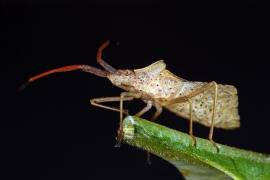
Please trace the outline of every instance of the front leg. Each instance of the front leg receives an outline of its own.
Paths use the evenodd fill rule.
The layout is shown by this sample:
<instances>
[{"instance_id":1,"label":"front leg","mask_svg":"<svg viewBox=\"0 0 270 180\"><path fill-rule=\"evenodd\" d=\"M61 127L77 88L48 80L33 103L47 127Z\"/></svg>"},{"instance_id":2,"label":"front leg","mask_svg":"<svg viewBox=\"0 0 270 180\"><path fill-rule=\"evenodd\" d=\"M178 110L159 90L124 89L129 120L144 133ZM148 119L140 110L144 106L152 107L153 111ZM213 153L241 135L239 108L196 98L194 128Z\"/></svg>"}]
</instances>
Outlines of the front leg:
<instances>
[{"instance_id":1,"label":"front leg","mask_svg":"<svg viewBox=\"0 0 270 180\"><path fill-rule=\"evenodd\" d=\"M120 101L120 97L102 97L100 98L94 98L90 100L91 105L99 107L110 110L120 112L120 109L118 108L113 107L104 105L100 103L109 102L113 102ZM129 101L133 100L133 97L126 97L122 100L125 101ZM130 115L128 113L128 110L123 109L123 113L126 115Z\"/></svg>"}]
</instances>

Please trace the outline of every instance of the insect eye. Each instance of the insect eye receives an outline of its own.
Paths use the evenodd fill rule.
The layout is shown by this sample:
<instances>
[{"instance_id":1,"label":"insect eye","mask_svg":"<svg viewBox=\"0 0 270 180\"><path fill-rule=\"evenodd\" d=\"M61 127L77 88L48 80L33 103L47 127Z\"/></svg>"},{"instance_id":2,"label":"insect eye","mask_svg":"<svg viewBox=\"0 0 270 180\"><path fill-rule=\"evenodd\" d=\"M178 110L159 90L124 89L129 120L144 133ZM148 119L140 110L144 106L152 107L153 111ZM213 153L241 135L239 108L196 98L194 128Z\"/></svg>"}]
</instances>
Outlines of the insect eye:
<instances>
[{"instance_id":1,"label":"insect eye","mask_svg":"<svg viewBox=\"0 0 270 180\"><path fill-rule=\"evenodd\" d=\"M130 71L126 71L125 74L127 76L131 74L131 72Z\"/></svg>"}]
</instances>

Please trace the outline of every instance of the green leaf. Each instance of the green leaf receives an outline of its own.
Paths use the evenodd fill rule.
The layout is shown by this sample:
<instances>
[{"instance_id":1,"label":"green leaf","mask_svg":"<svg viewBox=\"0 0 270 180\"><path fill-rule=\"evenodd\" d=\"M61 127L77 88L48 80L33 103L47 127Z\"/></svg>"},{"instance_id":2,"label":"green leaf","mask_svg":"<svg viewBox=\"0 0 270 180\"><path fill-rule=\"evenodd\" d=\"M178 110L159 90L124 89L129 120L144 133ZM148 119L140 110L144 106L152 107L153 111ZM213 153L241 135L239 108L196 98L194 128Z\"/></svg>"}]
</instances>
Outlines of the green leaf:
<instances>
[{"instance_id":1,"label":"green leaf","mask_svg":"<svg viewBox=\"0 0 270 180\"><path fill-rule=\"evenodd\" d=\"M197 145L195 148L193 142L189 135L143 119L133 116L127 116L123 123L124 136L123 141L130 145L135 146L150 152L166 160L175 166L187 180L209 180L213 179L218 180L226 180L230 179L241 180L270 180L270 159L269 155L265 155L258 153L239 149L225 145L217 144L217 145L221 152L217 152L216 148L207 140L196 137Z\"/></svg>"}]
</instances>

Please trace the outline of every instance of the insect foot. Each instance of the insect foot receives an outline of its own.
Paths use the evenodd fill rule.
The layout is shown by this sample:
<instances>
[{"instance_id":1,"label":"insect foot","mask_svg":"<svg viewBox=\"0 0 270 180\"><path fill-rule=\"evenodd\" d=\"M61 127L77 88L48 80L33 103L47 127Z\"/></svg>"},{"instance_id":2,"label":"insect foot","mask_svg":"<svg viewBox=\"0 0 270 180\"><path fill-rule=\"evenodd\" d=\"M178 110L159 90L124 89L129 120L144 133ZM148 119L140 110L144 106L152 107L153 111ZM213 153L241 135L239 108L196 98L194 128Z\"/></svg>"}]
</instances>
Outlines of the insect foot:
<instances>
[{"instance_id":1,"label":"insect foot","mask_svg":"<svg viewBox=\"0 0 270 180\"><path fill-rule=\"evenodd\" d=\"M209 139L209 140L214 147L216 148L218 154L220 151L215 142L211 139Z\"/></svg>"},{"instance_id":2,"label":"insect foot","mask_svg":"<svg viewBox=\"0 0 270 180\"><path fill-rule=\"evenodd\" d=\"M195 138L192 134L191 137L193 141L193 146L196 147L197 145L197 143Z\"/></svg>"},{"instance_id":3,"label":"insect foot","mask_svg":"<svg viewBox=\"0 0 270 180\"><path fill-rule=\"evenodd\" d=\"M123 131L120 125L120 128L118 130L117 142L116 143L114 147L115 147L119 148L120 146L120 144L122 139Z\"/></svg>"}]
</instances>

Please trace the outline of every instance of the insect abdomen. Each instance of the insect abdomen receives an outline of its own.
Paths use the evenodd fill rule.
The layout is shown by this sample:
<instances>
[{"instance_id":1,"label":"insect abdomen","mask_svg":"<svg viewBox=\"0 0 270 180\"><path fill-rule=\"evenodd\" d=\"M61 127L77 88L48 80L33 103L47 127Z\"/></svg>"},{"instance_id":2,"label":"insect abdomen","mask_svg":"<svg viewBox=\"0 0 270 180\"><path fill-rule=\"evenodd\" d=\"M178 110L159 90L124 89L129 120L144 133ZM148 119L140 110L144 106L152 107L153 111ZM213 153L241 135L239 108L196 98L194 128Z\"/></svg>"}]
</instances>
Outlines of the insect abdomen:
<instances>
[{"instance_id":1,"label":"insect abdomen","mask_svg":"<svg viewBox=\"0 0 270 180\"><path fill-rule=\"evenodd\" d=\"M240 126L239 116L238 111L238 102L237 91L235 87L230 85L223 85L219 84L218 87L217 100L216 109L216 113L214 121L214 126L219 128L230 129L236 128ZM191 98L192 104L192 109L193 121L197 122L204 125L208 127L211 125L213 106L214 88L210 88ZM172 104L164 107L167 109L184 118L189 119L189 102L183 102L185 103Z\"/></svg>"}]
</instances>

